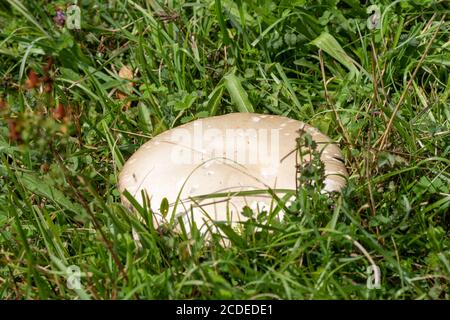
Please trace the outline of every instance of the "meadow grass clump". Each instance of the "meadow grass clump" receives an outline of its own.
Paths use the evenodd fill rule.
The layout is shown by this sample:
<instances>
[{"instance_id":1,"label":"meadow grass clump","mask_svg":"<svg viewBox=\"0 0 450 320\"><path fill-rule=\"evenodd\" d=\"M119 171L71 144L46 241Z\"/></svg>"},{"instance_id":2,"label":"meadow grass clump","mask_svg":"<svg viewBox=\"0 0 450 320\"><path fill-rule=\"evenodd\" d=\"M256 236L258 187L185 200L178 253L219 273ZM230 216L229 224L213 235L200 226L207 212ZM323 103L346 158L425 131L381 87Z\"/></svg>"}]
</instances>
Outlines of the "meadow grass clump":
<instances>
[{"instance_id":1,"label":"meadow grass clump","mask_svg":"<svg viewBox=\"0 0 450 320\"><path fill-rule=\"evenodd\" d=\"M0 7L0 299L409 299L449 299L450 261L450 159L449 4L444 1L379 1L380 17L366 11L370 4L348 1L231 1L227 0L177 1L80 1L81 25L79 30L68 28L65 1L29 1L3 0ZM135 213L122 206L116 180L125 161L141 144L159 133L192 120L237 111L250 111L287 116L313 125L336 141L343 151L350 177L342 193L330 195L319 193L321 174L320 163L307 169L309 176L299 175L299 187L292 200L274 198L273 210L287 210L283 221L265 221L274 212L244 212L252 217L239 231L221 226L231 245L225 248L219 235L207 240L194 228L189 236L153 226L149 208L135 204ZM79 267L81 286L72 290L67 284L67 266ZM366 285L372 265L378 266L381 276L379 289ZM369 29L368 18L378 26Z\"/></svg>"}]
</instances>

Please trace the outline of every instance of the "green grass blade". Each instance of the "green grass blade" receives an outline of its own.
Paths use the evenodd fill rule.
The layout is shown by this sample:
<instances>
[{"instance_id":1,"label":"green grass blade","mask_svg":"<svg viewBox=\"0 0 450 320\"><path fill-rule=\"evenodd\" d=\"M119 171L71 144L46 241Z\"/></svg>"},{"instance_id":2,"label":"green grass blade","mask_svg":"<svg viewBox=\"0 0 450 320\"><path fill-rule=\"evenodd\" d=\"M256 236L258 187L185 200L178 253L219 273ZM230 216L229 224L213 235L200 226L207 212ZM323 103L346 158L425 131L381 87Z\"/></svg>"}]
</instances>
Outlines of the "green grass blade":
<instances>
[{"instance_id":1,"label":"green grass blade","mask_svg":"<svg viewBox=\"0 0 450 320\"><path fill-rule=\"evenodd\" d=\"M359 71L355 65L355 61L350 57L347 54L337 40L330 34L324 31L320 36L313 40L311 43L331 56L336 60L343 65L349 70L351 74L359 76Z\"/></svg>"},{"instance_id":2,"label":"green grass blade","mask_svg":"<svg viewBox=\"0 0 450 320\"><path fill-rule=\"evenodd\" d=\"M22 3L17 0L7 0L10 4L13 7L23 15L29 21L37 27L42 33L46 35L46 37L50 38L50 35L44 30L39 22L31 15L27 9Z\"/></svg>"},{"instance_id":3,"label":"green grass blade","mask_svg":"<svg viewBox=\"0 0 450 320\"><path fill-rule=\"evenodd\" d=\"M249 100L246 92L243 88L241 83L237 76L233 74L229 74L224 77L226 87L231 97L233 102L236 106L239 112L254 112L254 109Z\"/></svg>"}]
</instances>

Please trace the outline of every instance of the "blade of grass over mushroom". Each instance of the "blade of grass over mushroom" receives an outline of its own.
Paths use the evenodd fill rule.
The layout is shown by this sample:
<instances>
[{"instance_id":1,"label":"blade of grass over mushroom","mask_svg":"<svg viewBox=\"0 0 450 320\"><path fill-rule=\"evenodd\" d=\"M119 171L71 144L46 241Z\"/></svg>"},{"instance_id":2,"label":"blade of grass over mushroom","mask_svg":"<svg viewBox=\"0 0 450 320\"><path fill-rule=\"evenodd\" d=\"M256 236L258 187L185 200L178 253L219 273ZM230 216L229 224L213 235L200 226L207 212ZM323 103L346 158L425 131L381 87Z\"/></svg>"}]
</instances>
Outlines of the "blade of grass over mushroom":
<instances>
[{"instance_id":1,"label":"blade of grass over mushroom","mask_svg":"<svg viewBox=\"0 0 450 320\"><path fill-rule=\"evenodd\" d=\"M124 212L127 210L120 210L121 215L127 218L132 228L136 231L140 238L140 242L145 248L154 249L152 253L156 261L160 261L161 257L159 252L157 244L157 233L155 227L153 223L153 212L151 211L149 202L147 201L142 205L136 200L134 196L129 193L127 189L123 192L123 196L127 198L132 207L137 211L138 215L130 215L129 212Z\"/></svg>"},{"instance_id":2,"label":"blade of grass over mushroom","mask_svg":"<svg viewBox=\"0 0 450 320\"><path fill-rule=\"evenodd\" d=\"M320 36L313 40L311 43L328 54L336 60L343 65L350 71L351 75L359 76L359 71L355 65L355 61L350 57L347 54L336 39L330 34L324 31Z\"/></svg>"},{"instance_id":3,"label":"blade of grass over mushroom","mask_svg":"<svg viewBox=\"0 0 450 320\"><path fill-rule=\"evenodd\" d=\"M213 91L209 94L207 103L206 104L206 109L209 110L209 114L212 116L216 115L221 101L224 90L224 85L221 81Z\"/></svg>"},{"instance_id":4,"label":"blade of grass over mushroom","mask_svg":"<svg viewBox=\"0 0 450 320\"><path fill-rule=\"evenodd\" d=\"M245 241L239 234L234 231L232 227L230 227L227 223L219 221L214 223L228 238L232 243L240 248L244 248L247 247L247 243Z\"/></svg>"},{"instance_id":5,"label":"blade of grass over mushroom","mask_svg":"<svg viewBox=\"0 0 450 320\"><path fill-rule=\"evenodd\" d=\"M244 197L260 195L269 194L275 197L277 193L282 193L291 195L296 191L291 189L259 189L257 190L250 190L231 192L218 192L201 195L194 196L190 197L195 200L199 200L219 198L229 197L231 193L235 197ZM276 199L274 200L281 201L280 199Z\"/></svg>"},{"instance_id":6,"label":"blade of grass over mushroom","mask_svg":"<svg viewBox=\"0 0 450 320\"><path fill-rule=\"evenodd\" d=\"M152 213L148 204L149 203L144 203L141 205L136 199L128 190L124 190L122 194L129 201L132 206L140 215L144 220L145 221L150 222L148 221L152 221Z\"/></svg>"},{"instance_id":7,"label":"blade of grass over mushroom","mask_svg":"<svg viewBox=\"0 0 450 320\"><path fill-rule=\"evenodd\" d=\"M268 189L268 192L272 197L274 201L271 203L272 209L271 207L270 212L268 220L270 222L274 220L281 211L288 212L289 212L289 210L287 204L290 199L295 196L296 191L294 190L288 191L290 190L284 190L284 194L280 199L280 195L277 193L280 193L280 190L274 189Z\"/></svg>"},{"instance_id":8,"label":"blade of grass over mushroom","mask_svg":"<svg viewBox=\"0 0 450 320\"><path fill-rule=\"evenodd\" d=\"M233 74L229 74L224 77L226 87L230 95L233 102L236 106L239 112L254 112L254 109L248 98L248 96L246 92L242 86L241 82L237 76Z\"/></svg>"}]
</instances>

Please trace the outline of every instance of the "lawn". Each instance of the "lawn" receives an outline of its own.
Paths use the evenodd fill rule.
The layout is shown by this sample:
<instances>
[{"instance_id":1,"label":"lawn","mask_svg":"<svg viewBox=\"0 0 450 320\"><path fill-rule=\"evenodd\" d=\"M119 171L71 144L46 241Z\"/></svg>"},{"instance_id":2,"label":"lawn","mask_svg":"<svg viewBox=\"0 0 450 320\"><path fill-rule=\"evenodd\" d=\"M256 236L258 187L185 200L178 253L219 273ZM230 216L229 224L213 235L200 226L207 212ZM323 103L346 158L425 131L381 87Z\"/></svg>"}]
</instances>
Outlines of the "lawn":
<instances>
[{"instance_id":1,"label":"lawn","mask_svg":"<svg viewBox=\"0 0 450 320\"><path fill-rule=\"evenodd\" d=\"M236 0L78 1L81 23L78 29L68 1L6 0L0 2L0 299L449 299L450 261L450 76L449 1L439 0L380 2L347 0ZM207 241L195 228L190 235L174 233L168 225L157 229L151 222L151 209L137 205L132 212L122 205L117 185L118 176L125 161L145 142L160 133L195 119L246 111L286 116L313 125L332 138L342 149L349 177L343 192L327 195L307 180L322 178L298 176L305 183L295 191L295 200L273 199L286 210L284 221L263 225L266 213L254 214L239 230L227 229L230 245L223 248L220 234ZM376 268L381 272L380 285L372 285ZM230 78L237 86L226 85Z\"/></svg>"}]
</instances>

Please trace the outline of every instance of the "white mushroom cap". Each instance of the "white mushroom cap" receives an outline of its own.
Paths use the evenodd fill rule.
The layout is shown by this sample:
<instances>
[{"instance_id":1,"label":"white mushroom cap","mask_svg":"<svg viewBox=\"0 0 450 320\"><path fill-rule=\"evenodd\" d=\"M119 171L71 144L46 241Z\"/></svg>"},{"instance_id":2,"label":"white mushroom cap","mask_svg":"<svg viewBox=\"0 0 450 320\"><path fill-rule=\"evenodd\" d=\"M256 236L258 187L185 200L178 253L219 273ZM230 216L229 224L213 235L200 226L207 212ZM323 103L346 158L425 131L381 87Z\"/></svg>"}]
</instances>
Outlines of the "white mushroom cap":
<instances>
[{"instance_id":1,"label":"white mushroom cap","mask_svg":"<svg viewBox=\"0 0 450 320\"><path fill-rule=\"evenodd\" d=\"M268 193L253 194L249 196L235 196L238 192L255 190L280 189L296 190L296 140L301 129L310 134L318 145L325 168L324 192L340 191L346 182L347 172L343 163L340 149L326 136L314 128L302 122L279 116L248 113L233 113L225 115L197 120L165 132L155 137L143 145L125 164L119 178L119 189L122 194L125 189L142 204L142 191L148 195L156 223L161 223L164 219L158 212L162 200L167 197L170 207L166 221L170 221L174 205L176 205L175 214L181 214L186 223L192 217L200 229L209 220L234 222L247 220L241 213L244 206L261 209L264 203L268 207L276 204ZM192 197L221 193L221 197L201 199ZM122 201L131 208L127 199L122 195ZM302 160L309 161L308 154ZM283 191L278 194L283 197Z\"/></svg>"}]
</instances>

